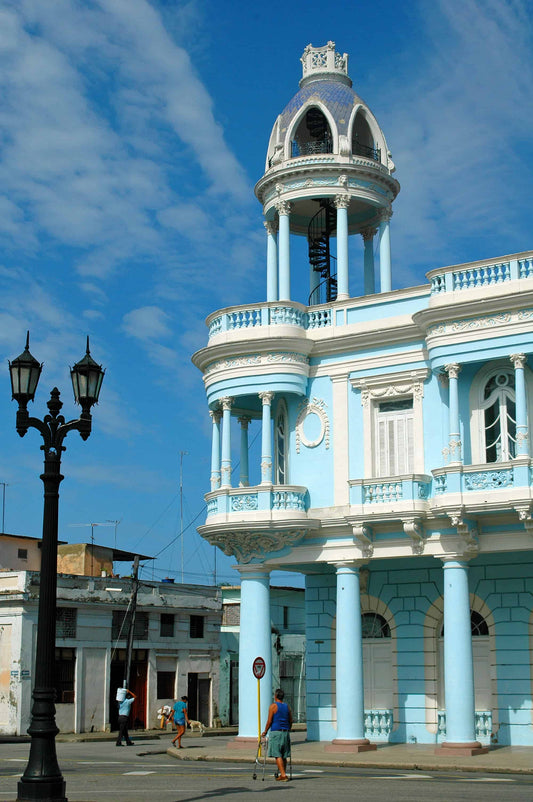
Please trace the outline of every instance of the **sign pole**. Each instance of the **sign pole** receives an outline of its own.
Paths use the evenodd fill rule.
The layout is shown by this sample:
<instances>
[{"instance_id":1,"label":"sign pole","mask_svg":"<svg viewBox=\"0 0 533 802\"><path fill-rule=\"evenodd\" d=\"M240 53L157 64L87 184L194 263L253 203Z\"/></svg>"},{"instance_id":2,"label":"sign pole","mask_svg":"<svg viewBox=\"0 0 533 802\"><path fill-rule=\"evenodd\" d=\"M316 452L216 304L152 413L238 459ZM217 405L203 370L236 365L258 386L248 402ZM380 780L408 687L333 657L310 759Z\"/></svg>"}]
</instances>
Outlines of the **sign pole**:
<instances>
[{"instance_id":1,"label":"sign pole","mask_svg":"<svg viewBox=\"0 0 533 802\"><path fill-rule=\"evenodd\" d=\"M266 669L265 660L261 657L257 657L253 662L252 668L254 677L257 679L257 688L258 710L258 757L261 757L261 715L260 692L260 679L264 676Z\"/></svg>"}]
</instances>

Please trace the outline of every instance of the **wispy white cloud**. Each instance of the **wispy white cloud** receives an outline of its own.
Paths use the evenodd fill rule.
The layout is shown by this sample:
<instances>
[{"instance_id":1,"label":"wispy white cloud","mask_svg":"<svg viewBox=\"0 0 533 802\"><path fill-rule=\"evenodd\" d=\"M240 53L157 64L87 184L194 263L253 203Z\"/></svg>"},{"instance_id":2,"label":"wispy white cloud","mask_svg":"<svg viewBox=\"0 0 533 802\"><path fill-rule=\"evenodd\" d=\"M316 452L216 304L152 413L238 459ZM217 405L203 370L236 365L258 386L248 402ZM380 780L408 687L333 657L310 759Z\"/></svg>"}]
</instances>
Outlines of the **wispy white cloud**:
<instances>
[{"instance_id":1,"label":"wispy white cloud","mask_svg":"<svg viewBox=\"0 0 533 802\"><path fill-rule=\"evenodd\" d=\"M424 21L426 37L416 56L419 64L414 64L411 45L411 57L385 87L386 96L394 99L379 117L392 149L402 190L395 204L393 247L407 267L402 282L414 279L412 265L434 266L445 260L454 260L454 251L471 241L474 259L494 255L494 248L522 249L528 247L524 218L519 211L530 180L531 146L527 143L533 122L531 49L533 38L531 8L520 0L439 0L433 3L418 2L418 8Z\"/></svg>"},{"instance_id":2,"label":"wispy white cloud","mask_svg":"<svg viewBox=\"0 0 533 802\"><path fill-rule=\"evenodd\" d=\"M156 306L148 306L135 309L124 315L123 322L123 328L129 335L143 341L169 337L172 332L168 315L160 308Z\"/></svg>"}]
</instances>

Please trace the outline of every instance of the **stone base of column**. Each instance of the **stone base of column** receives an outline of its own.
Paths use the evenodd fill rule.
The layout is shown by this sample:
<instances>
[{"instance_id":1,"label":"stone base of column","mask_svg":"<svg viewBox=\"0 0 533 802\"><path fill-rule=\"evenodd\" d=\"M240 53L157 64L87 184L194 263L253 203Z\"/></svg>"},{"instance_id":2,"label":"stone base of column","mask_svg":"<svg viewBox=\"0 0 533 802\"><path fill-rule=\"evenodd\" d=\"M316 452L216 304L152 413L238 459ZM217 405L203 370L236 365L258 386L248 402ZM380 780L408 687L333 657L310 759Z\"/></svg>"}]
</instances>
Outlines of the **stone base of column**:
<instances>
[{"instance_id":1,"label":"stone base of column","mask_svg":"<svg viewBox=\"0 0 533 802\"><path fill-rule=\"evenodd\" d=\"M355 753L373 751L377 750L377 745L370 743L368 739L358 739L354 740L334 739L331 743L326 745L325 748L325 752L344 752Z\"/></svg>"},{"instance_id":2,"label":"stone base of column","mask_svg":"<svg viewBox=\"0 0 533 802\"><path fill-rule=\"evenodd\" d=\"M442 756L474 756L489 753L489 747L483 746L478 742L452 743L454 742L444 742L435 749L435 754Z\"/></svg>"},{"instance_id":3,"label":"stone base of column","mask_svg":"<svg viewBox=\"0 0 533 802\"><path fill-rule=\"evenodd\" d=\"M227 749L247 749L253 748L257 749L258 739L257 737L236 736L236 737L227 743Z\"/></svg>"}]
</instances>

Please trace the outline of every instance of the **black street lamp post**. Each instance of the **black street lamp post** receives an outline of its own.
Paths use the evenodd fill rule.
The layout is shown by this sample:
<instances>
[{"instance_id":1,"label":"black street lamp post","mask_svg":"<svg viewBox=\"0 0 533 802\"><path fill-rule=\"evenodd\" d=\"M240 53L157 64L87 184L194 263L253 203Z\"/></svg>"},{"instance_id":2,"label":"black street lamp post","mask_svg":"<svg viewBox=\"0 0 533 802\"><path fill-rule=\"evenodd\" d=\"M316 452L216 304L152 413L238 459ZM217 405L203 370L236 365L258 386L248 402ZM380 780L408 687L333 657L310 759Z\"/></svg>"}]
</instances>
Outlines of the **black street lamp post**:
<instances>
[{"instance_id":1,"label":"black street lamp post","mask_svg":"<svg viewBox=\"0 0 533 802\"><path fill-rule=\"evenodd\" d=\"M28 401L33 401L42 367L29 351L29 332L25 349L18 358L9 363L12 387L12 397L19 405L16 418L16 430L22 438L30 428L38 429L43 439L44 471L41 476L44 486L44 501L37 639L31 725L27 730L31 737L30 753L27 766L18 786L17 802L32 800L66 802L65 785L57 760L55 738L59 731L55 721L55 700L54 677L56 614L58 514L59 486L63 478L60 472L63 441L69 431L77 430L85 441L91 433L91 407L97 402L105 370L90 357L88 337L86 355L70 370L76 403L81 405L82 411L79 419L66 422L60 411L62 407L59 390L55 387L47 404L49 412L42 420L30 416L27 409Z\"/></svg>"}]
</instances>

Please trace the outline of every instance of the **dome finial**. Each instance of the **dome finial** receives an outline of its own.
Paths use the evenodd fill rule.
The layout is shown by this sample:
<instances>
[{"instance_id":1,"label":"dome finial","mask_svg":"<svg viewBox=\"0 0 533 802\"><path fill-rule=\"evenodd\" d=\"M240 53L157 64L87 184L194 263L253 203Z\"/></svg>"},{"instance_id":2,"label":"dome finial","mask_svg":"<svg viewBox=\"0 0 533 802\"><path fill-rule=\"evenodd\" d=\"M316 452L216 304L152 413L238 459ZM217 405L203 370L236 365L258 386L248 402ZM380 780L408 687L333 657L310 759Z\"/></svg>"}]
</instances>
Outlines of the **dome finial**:
<instances>
[{"instance_id":1,"label":"dome finial","mask_svg":"<svg viewBox=\"0 0 533 802\"><path fill-rule=\"evenodd\" d=\"M300 82L300 86L303 86L312 80L332 78L337 81L340 80L351 86L352 83L348 75L348 53L341 54L335 51L335 42L329 41L324 47L313 47L312 43L306 47L301 58L303 72L303 76Z\"/></svg>"}]
</instances>

